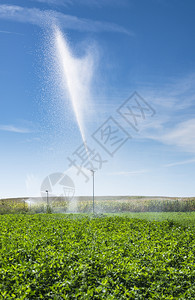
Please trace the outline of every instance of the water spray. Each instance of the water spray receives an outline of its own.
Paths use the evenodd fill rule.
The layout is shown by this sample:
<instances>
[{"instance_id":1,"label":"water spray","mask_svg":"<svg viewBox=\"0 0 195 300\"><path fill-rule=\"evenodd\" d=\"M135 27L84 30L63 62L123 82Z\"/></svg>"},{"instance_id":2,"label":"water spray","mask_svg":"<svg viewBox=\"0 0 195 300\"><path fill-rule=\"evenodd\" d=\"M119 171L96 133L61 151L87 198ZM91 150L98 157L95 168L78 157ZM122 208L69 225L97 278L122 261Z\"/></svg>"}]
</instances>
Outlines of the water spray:
<instances>
[{"instance_id":1,"label":"water spray","mask_svg":"<svg viewBox=\"0 0 195 300\"><path fill-rule=\"evenodd\" d=\"M54 28L54 33L56 52L57 57L60 63L63 83L63 87L71 102L77 123L81 136L84 145L88 155L88 149L86 143L86 139L84 125L84 120L87 110L90 99L90 93L89 88L92 75L93 60L90 54L86 55L84 58L78 58L74 57L71 51L66 38L63 35L59 28L56 25Z\"/></svg>"}]
</instances>

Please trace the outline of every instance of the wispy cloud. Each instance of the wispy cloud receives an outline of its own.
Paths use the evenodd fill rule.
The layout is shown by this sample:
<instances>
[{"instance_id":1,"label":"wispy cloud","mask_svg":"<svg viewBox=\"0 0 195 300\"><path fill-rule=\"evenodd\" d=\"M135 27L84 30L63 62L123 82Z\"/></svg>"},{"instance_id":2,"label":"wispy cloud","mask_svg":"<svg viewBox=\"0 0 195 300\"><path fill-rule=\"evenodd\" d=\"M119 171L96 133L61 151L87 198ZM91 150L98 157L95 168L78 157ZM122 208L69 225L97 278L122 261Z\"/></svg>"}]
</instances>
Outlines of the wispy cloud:
<instances>
[{"instance_id":1,"label":"wispy cloud","mask_svg":"<svg viewBox=\"0 0 195 300\"><path fill-rule=\"evenodd\" d=\"M30 0L34 2L44 3L49 5L53 5L70 6L75 6L73 5L82 6L94 6L98 7L114 5L119 6L128 4L128 0L119 0L121 1L115 0Z\"/></svg>"},{"instance_id":2,"label":"wispy cloud","mask_svg":"<svg viewBox=\"0 0 195 300\"><path fill-rule=\"evenodd\" d=\"M0 30L0 33L7 34L12 34L19 35L23 35L23 34L15 32L6 31Z\"/></svg>"},{"instance_id":3,"label":"wispy cloud","mask_svg":"<svg viewBox=\"0 0 195 300\"><path fill-rule=\"evenodd\" d=\"M191 160L186 160L177 162L171 163L164 165L164 167L169 167L167 168L181 165L183 165L195 163L195 159L189 159Z\"/></svg>"},{"instance_id":4,"label":"wispy cloud","mask_svg":"<svg viewBox=\"0 0 195 300\"><path fill-rule=\"evenodd\" d=\"M174 128L165 129L164 132L158 132L157 134L149 135L147 137L164 143L165 144L171 145L179 147L185 151L195 153L195 119L191 119L186 121L178 123Z\"/></svg>"},{"instance_id":5,"label":"wispy cloud","mask_svg":"<svg viewBox=\"0 0 195 300\"><path fill-rule=\"evenodd\" d=\"M121 171L108 173L108 175L112 175L116 176L120 175L118 176L122 175L126 176L127 175L135 175L144 174L149 172L149 170L147 170L143 169L145 170L131 171Z\"/></svg>"},{"instance_id":6,"label":"wispy cloud","mask_svg":"<svg viewBox=\"0 0 195 300\"><path fill-rule=\"evenodd\" d=\"M190 152L195 152L195 119L190 119L190 120L183 122L179 123L176 127L168 132L168 133L161 136L160 139L165 142L169 144L173 144L181 147Z\"/></svg>"},{"instance_id":7,"label":"wispy cloud","mask_svg":"<svg viewBox=\"0 0 195 300\"><path fill-rule=\"evenodd\" d=\"M100 32L104 31L111 32L116 32L125 34L133 36L133 32L130 31L121 26L114 23L104 22L87 19L61 13L56 11L46 10L41 10L37 8L26 8L18 6L10 5L0 5L0 19L4 19L12 21L22 22L25 23L29 23L43 27L48 27L54 23L58 23L62 27L66 29L81 31L96 32Z\"/></svg>"},{"instance_id":8,"label":"wispy cloud","mask_svg":"<svg viewBox=\"0 0 195 300\"><path fill-rule=\"evenodd\" d=\"M50 5L59 5L66 6L70 4L71 4L72 1L70 0L31 0L31 2L35 2L44 3Z\"/></svg>"},{"instance_id":9,"label":"wispy cloud","mask_svg":"<svg viewBox=\"0 0 195 300\"><path fill-rule=\"evenodd\" d=\"M168 78L167 82L157 84L153 82L137 82L136 90L144 99L157 113L152 118L147 116L143 119L140 117L136 119L139 125L139 133L135 137L141 139L153 138L157 139L175 128L179 123L188 121L190 119L194 117L195 101L195 73L192 73L185 76L176 78ZM120 124L122 118L116 113L117 107L116 102L121 104L131 95L128 88L124 95L124 89L119 92L117 88L112 92L112 100L114 99L117 101L108 101L105 97L100 101L100 97L97 97L95 110L98 114L98 123L101 118L102 122L109 114L113 113ZM123 126L132 133L133 137L136 133L132 131L132 127L124 120ZM138 110L134 112L140 114ZM133 116L131 120L134 124Z\"/></svg>"},{"instance_id":10,"label":"wispy cloud","mask_svg":"<svg viewBox=\"0 0 195 300\"><path fill-rule=\"evenodd\" d=\"M140 131L136 138L141 139L152 139L160 142L166 145L175 146L177 147L179 151L183 151L191 153L195 153L195 120L194 116L195 100L195 74L189 74L181 78L169 78L168 82L154 87L154 84L149 84L143 88L140 83L140 94L156 111L156 115L152 118L147 118L141 123L139 119Z\"/></svg>"},{"instance_id":11,"label":"wispy cloud","mask_svg":"<svg viewBox=\"0 0 195 300\"><path fill-rule=\"evenodd\" d=\"M15 127L17 126L9 125L0 125L0 131L6 131L16 133L28 133L33 132L27 128Z\"/></svg>"}]
</instances>

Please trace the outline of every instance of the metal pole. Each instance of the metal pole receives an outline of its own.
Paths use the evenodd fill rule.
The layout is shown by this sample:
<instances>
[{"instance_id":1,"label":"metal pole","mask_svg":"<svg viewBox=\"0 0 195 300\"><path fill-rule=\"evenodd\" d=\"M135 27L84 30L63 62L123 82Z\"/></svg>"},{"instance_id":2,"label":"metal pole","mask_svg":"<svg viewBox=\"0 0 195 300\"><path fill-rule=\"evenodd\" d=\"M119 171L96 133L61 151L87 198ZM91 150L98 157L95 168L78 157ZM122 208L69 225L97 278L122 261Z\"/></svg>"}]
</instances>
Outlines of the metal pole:
<instances>
[{"instance_id":1,"label":"metal pole","mask_svg":"<svg viewBox=\"0 0 195 300\"><path fill-rule=\"evenodd\" d=\"M93 172L93 215L95 211L94 195L94 175L95 171L93 170L92 174Z\"/></svg>"},{"instance_id":2,"label":"metal pole","mask_svg":"<svg viewBox=\"0 0 195 300\"><path fill-rule=\"evenodd\" d=\"M46 190L47 196L47 213L49 209L49 203L48 194L48 190Z\"/></svg>"},{"instance_id":3,"label":"metal pole","mask_svg":"<svg viewBox=\"0 0 195 300\"><path fill-rule=\"evenodd\" d=\"M95 212L95 207L94 194L94 187L95 183L94 182L94 178L95 170L91 169L89 170L92 172L93 180L93 215Z\"/></svg>"}]
</instances>

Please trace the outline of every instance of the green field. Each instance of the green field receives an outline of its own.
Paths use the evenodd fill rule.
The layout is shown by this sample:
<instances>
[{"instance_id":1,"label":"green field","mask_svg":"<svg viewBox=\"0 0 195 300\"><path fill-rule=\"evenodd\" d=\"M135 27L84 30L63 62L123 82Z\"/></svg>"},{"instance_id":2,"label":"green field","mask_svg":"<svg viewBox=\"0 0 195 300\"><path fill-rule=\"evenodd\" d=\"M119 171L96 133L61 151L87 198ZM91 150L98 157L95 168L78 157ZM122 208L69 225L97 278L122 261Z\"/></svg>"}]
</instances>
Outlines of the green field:
<instances>
[{"instance_id":1,"label":"green field","mask_svg":"<svg viewBox=\"0 0 195 300\"><path fill-rule=\"evenodd\" d=\"M195 242L194 213L176 213L166 214L134 213L127 216L103 216L54 214L40 214L30 215L26 214L0 215L0 299L117 299L195 299ZM155 218L162 221L150 221Z\"/></svg>"},{"instance_id":2,"label":"green field","mask_svg":"<svg viewBox=\"0 0 195 300\"><path fill-rule=\"evenodd\" d=\"M193 211L191 212L157 212L131 213L123 213L105 214L108 216L127 216L131 218L146 219L144 220L153 221L173 221L176 223L186 226L191 225L195 225L195 212Z\"/></svg>"}]
</instances>

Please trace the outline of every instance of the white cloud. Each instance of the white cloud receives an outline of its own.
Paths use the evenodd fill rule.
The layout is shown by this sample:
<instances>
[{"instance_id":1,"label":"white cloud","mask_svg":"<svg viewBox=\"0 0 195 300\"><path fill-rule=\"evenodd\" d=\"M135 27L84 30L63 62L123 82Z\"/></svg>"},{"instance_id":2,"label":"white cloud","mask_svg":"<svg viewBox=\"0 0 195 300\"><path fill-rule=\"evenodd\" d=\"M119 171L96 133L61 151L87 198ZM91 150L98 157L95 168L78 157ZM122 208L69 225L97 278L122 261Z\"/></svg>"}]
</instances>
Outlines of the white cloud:
<instances>
[{"instance_id":1,"label":"white cloud","mask_svg":"<svg viewBox=\"0 0 195 300\"><path fill-rule=\"evenodd\" d=\"M38 9L34 8L32 9L24 8L19 6L11 5L0 5L0 19L4 19L14 21L36 24L36 25L40 25L40 23L43 18L43 12L42 12Z\"/></svg>"},{"instance_id":2,"label":"white cloud","mask_svg":"<svg viewBox=\"0 0 195 300\"><path fill-rule=\"evenodd\" d=\"M43 27L47 27L56 23L62 27L66 29L76 30L80 31L97 32L107 31L108 32L117 32L133 36L134 34L123 27L119 25L113 23L90 20L90 19L79 18L75 16L69 15L54 11L48 10L42 10L35 8L24 8L19 6L7 5L0 5L0 19L4 19L8 20L34 24Z\"/></svg>"},{"instance_id":3,"label":"white cloud","mask_svg":"<svg viewBox=\"0 0 195 300\"><path fill-rule=\"evenodd\" d=\"M140 131L136 138L141 139L152 139L163 143L164 144L172 146L177 146L180 151L195 153L195 121L194 117L195 93L195 74L189 74L181 78L169 79L168 82L158 86L149 85L142 89L140 87L140 94L156 111L156 115L152 118L146 118L142 124L139 123L139 127Z\"/></svg>"},{"instance_id":4,"label":"white cloud","mask_svg":"<svg viewBox=\"0 0 195 300\"><path fill-rule=\"evenodd\" d=\"M21 128L11 125L0 125L0 131L5 131L17 133L28 133L33 132L27 128Z\"/></svg>"},{"instance_id":5,"label":"white cloud","mask_svg":"<svg viewBox=\"0 0 195 300\"><path fill-rule=\"evenodd\" d=\"M120 175L118 176L125 175L123 176L128 175L135 175L144 174L149 172L149 170L139 170L137 171L121 171L108 173L108 175L118 175L116 176Z\"/></svg>"},{"instance_id":6,"label":"white cloud","mask_svg":"<svg viewBox=\"0 0 195 300\"><path fill-rule=\"evenodd\" d=\"M0 33L7 34L12 34L19 35L23 35L23 34L15 32L6 31L0 30Z\"/></svg>"},{"instance_id":7,"label":"white cloud","mask_svg":"<svg viewBox=\"0 0 195 300\"><path fill-rule=\"evenodd\" d=\"M70 4L71 4L72 1L66 0L30 0L33 2L45 3L49 5L59 5L66 6Z\"/></svg>"},{"instance_id":8,"label":"white cloud","mask_svg":"<svg viewBox=\"0 0 195 300\"><path fill-rule=\"evenodd\" d=\"M98 7L107 6L112 6L114 5L119 6L128 4L128 0L119 0L121 1L115 0L30 0L34 2L45 3L49 5L54 5L71 6L75 5L80 6L94 6Z\"/></svg>"},{"instance_id":9,"label":"white cloud","mask_svg":"<svg viewBox=\"0 0 195 300\"><path fill-rule=\"evenodd\" d=\"M188 152L192 152L195 153L195 119L191 119L186 121L178 123L175 127L175 128L167 130L167 132L156 135L150 136L150 138L160 141L166 144L173 145L180 147L184 150Z\"/></svg>"},{"instance_id":10,"label":"white cloud","mask_svg":"<svg viewBox=\"0 0 195 300\"><path fill-rule=\"evenodd\" d=\"M195 159L189 159L191 160L186 160L177 162L171 163L164 165L164 167L172 167L180 165L183 165L195 163Z\"/></svg>"},{"instance_id":11,"label":"white cloud","mask_svg":"<svg viewBox=\"0 0 195 300\"><path fill-rule=\"evenodd\" d=\"M193 116L195 101L195 72L179 78L168 78L168 81L162 84L155 85L153 82L149 83L137 82L137 91L157 113L152 117L148 116L144 119L136 118L139 125L139 133L135 134L132 130L131 126L124 120L122 124L127 130L131 130L132 135L138 139L148 139L152 138L157 139L163 135L163 133L168 132L174 128L179 122L184 122L192 118ZM95 110L98 114L98 119L104 120L110 113L115 114L117 109L116 102L120 103L122 106L123 101L132 95L128 94L129 90L126 91L126 95L124 95L124 88L121 92L122 97L119 96L119 92L116 88L113 93L112 99L116 99L118 101L106 101L107 99L103 99L101 103L98 97ZM121 117L117 113L115 117L120 124L121 122Z\"/></svg>"},{"instance_id":12,"label":"white cloud","mask_svg":"<svg viewBox=\"0 0 195 300\"><path fill-rule=\"evenodd\" d=\"M182 77L172 78L168 78L167 81L162 84L154 85L154 83L139 83L139 92L145 100L146 100L152 105L156 107L156 111L160 110L161 114L166 111L166 116L168 112L179 112L184 109L187 109L195 103L195 73L191 73Z\"/></svg>"}]
</instances>

